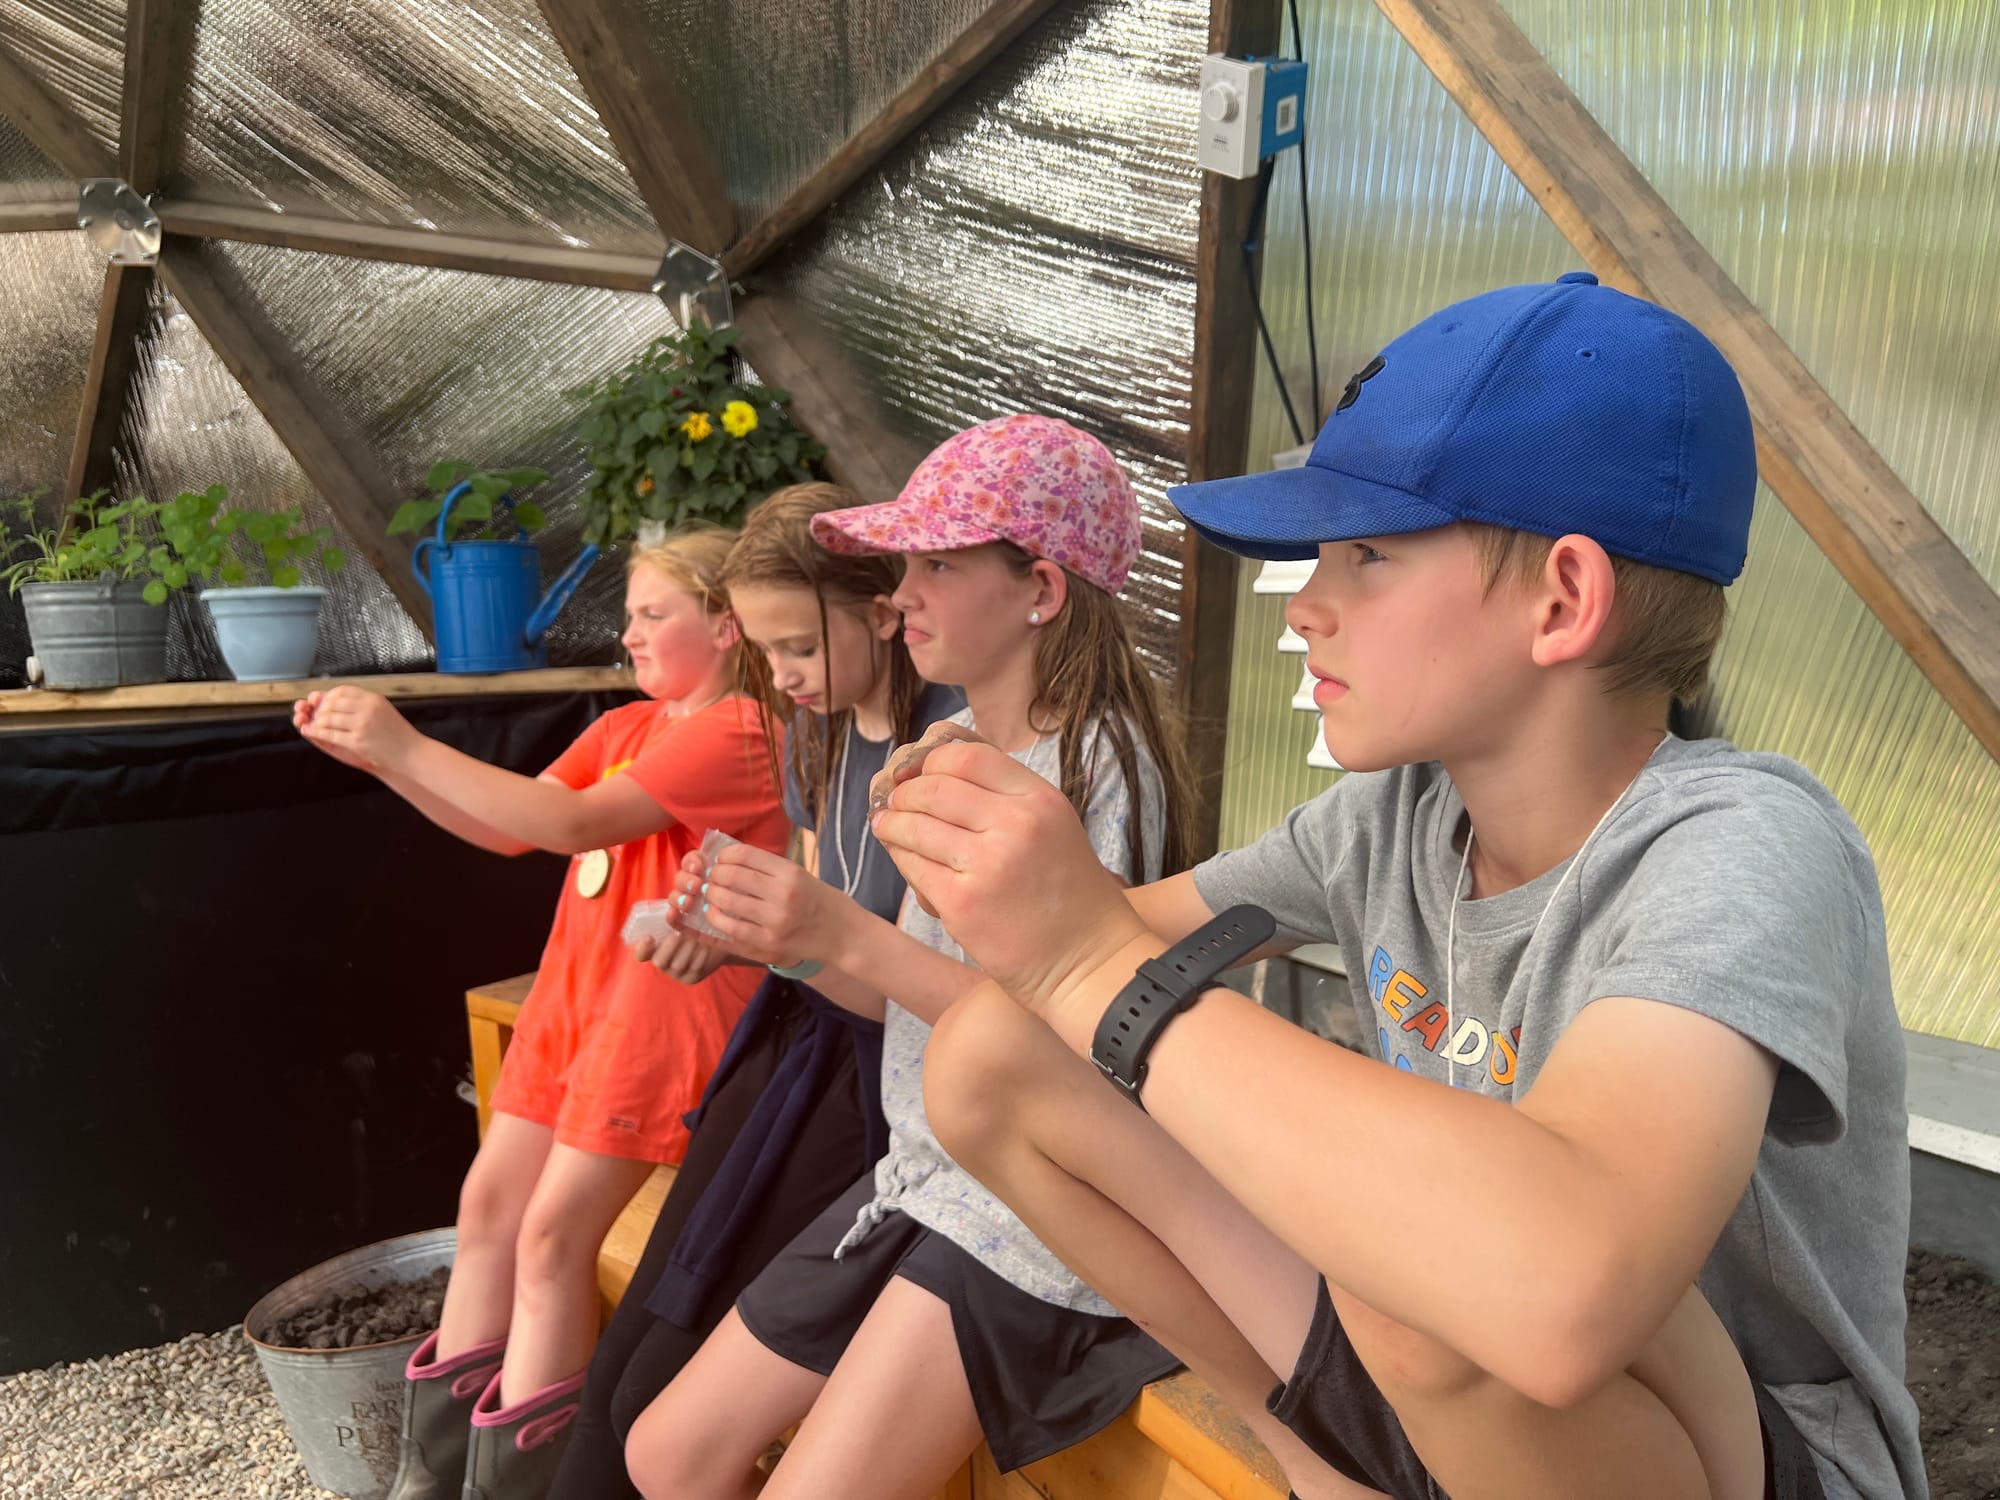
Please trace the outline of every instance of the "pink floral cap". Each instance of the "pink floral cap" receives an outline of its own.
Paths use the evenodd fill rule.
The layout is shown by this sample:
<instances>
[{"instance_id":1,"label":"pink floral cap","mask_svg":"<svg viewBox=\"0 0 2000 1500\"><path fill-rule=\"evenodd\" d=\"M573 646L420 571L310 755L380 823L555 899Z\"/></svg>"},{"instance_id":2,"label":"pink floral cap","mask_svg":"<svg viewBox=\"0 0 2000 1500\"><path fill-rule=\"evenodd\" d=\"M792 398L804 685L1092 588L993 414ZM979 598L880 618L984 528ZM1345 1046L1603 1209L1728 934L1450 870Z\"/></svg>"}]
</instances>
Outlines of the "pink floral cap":
<instances>
[{"instance_id":1,"label":"pink floral cap","mask_svg":"<svg viewBox=\"0 0 2000 1500\"><path fill-rule=\"evenodd\" d=\"M1004 540L1058 564L1115 596L1122 589L1142 542L1139 506L1117 460L1101 441L1065 422L1040 415L1017 414L982 423L948 438L919 465L895 501L820 514L812 519L813 538L830 551L853 554L949 551Z\"/></svg>"}]
</instances>

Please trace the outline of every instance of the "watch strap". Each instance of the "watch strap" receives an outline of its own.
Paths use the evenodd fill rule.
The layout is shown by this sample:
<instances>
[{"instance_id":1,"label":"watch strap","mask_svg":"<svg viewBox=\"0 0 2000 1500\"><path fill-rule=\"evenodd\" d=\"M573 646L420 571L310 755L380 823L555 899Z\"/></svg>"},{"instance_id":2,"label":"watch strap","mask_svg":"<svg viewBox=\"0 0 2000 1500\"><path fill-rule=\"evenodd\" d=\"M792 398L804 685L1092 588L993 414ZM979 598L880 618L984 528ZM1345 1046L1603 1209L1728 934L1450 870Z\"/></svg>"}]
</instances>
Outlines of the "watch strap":
<instances>
[{"instance_id":1,"label":"watch strap","mask_svg":"<svg viewBox=\"0 0 2000 1500\"><path fill-rule=\"evenodd\" d=\"M1089 1054L1098 1069L1134 1103L1143 1106L1139 1096L1147 1071L1146 1058L1165 1026L1188 1006L1224 972L1274 936L1276 922L1264 909L1246 904L1228 909L1161 956L1142 962L1099 1021Z\"/></svg>"}]
</instances>

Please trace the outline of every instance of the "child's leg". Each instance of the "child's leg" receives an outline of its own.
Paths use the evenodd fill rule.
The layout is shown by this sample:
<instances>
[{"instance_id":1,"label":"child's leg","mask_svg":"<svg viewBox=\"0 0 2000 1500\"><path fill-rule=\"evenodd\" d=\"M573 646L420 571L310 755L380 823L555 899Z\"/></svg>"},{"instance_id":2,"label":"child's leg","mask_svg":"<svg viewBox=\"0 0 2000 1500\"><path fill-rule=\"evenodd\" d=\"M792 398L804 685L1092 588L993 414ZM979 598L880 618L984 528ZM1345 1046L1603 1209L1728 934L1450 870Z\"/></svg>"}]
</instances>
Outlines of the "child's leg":
<instances>
[{"instance_id":1,"label":"child's leg","mask_svg":"<svg viewBox=\"0 0 2000 1500\"><path fill-rule=\"evenodd\" d=\"M1317 1302L1318 1274L1259 1223L1179 1146L1062 1045L1047 1028L1001 997L981 995L954 1006L934 1029L925 1063L925 1103L932 1127L951 1154L1003 1198L1064 1262L1194 1370L1240 1414L1274 1455L1303 1500L1356 1500L1379 1493L1340 1477L1267 1412L1266 1398L1295 1365Z\"/></svg>"},{"instance_id":2,"label":"child's leg","mask_svg":"<svg viewBox=\"0 0 2000 1500\"><path fill-rule=\"evenodd\" d=\"M1255 1380L1290 1373L1308 1325L1300 1300L1317 1277L1141 1112L1131 1108L1039 1023L1002 998L982 996L954 1007L933 1033L926 1062L926 1102L933 1128L952 1155L993 1187L1076 1271L1183 1357L1253 1423L1307 1500L1357 1493L1323 1466L1294 1467L1303 1446L1288 1432L1274 1443ZM1714 1314L1694 1291L1629 1372L1570 1410L1538 1406L1428 1337L1376 1313L1335 1289L1335 1309L1364 1366L1389 1401L1422 1462L1447 1492L1466 1500L1618 1495L1629 1500L1712 1495L1718 1500L1751 1500L1761 1492L1761 1448L1749 1378ZM1450 1247L1430 1247L1436 1275L1450 1274ZM1263 1362L1263 1374L1245 1360L1245 1342ZM1242 1331L1232 1339L1217 1319Z\"/></svg>"},{"instance_id":3,"label":"child's leg","mask_svg":"<svg viewBox=\"0 0 2000 1500\"><path fill-rule=\"evenodd\" d=\"M514 1299L516 1245L527 1207L554 1140L551 1128L496 1110L461 1188L457 1226L457 1248L441 1315L437 1357L441 1360L508 1335Z\"/></svg>"},{"instance_id":4,"label":"child's leg","mask_svg":"<svg viewBox=\"0 0 2000 1500\"><path fill-rule=\"evenodd\" d=\"M827 1378L786 1360L757 1340L733 1308L690 1360L633 1425L625 1447L629 1476L648 1500L745 1500L760 1493L761 1476L754 1465L775 1438L810 1411Z\"/></svg>"},{"instance_id":5,"label":"child's leg","mask_svg":"<svg viewBox=\"0 0 2000 1500\"><path fill-rule=\"evenodd\" d=\"M635 1191L655 1169L651 1162L599 1155L556 1143L549 1151L519 1229L511 1331L502 1374L503 1401L517 1402L586 1368L601 1320L595 1266L604 1236Z\"/></svg>"},{"instance_id":6,"label":"child's leg","mask_svg":"<svg viewBox=\"0 0 2000 1500\"><path fill-rule=\"evenodd\" d=\"M923 1500L941 1490L979 1444L982 1432L959 1354L949 1306L931 1292L897 1275L888 1281L762 1493L764 1500Z\"/></svg>"}]
</instances>

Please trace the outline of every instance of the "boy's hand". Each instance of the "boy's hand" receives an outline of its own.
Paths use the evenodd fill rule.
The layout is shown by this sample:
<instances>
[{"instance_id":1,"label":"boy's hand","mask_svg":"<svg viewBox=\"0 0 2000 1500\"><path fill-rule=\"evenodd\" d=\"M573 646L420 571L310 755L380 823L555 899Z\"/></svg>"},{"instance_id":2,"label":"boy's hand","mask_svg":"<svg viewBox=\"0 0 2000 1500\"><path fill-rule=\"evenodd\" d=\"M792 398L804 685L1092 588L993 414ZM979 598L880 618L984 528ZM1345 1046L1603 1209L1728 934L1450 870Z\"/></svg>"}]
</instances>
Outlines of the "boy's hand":
<instances>
[{"instance_id":1,"label":"boy's hand","mask_svg":"<svg viewBox=\"0 0 2000 1500\"><path fill-rule=\"evenodd\" d=\"M871 818L885 806L895 787L920 774L930 751L944 744L958 742L981 744L989 743L972 730L947 720L931 724L919 738L894 750L881 770L871 780L869 794L869 810Z\"/></svg>"},{"instance_id":2,"label":"boy's hand","mask_svg":"<svg viewBox=\"0 0 2000 1500\"><path fill-rule=\"evenodd\" d=\"M408 750L423 738L382 695L351 685L341 685L295 705L294 720L307 739L347 763L371 771L393 770Z\"/></svg>"},{"instance_id":3,"label":"boy's hand","mask_svg":"<svg viewBox=\"0 0 2000 1500\"><path fill-rule=\"evenodd\" d=\"M729 950L756 962L790 967L807 960L830 961L841 939L841 918L854 902L789 860L749 845L736 844L724 849L708 871L705 892L701 855L691 852L676 879L678 913L692 913L706 900L705 919L725 935Z\"/></svg>"},{"instance_id":4,"label":"boy's hand","mask_svg":"<svg viewBox=\"0 0 2000 1500\"><path fill-rule=\"evenodd\" d=\"M1071 989L1121 948L1148 935L1118 880L1099 862L1071 805L1057 788L990 744L941 744L929 751L915 775L896 786L872 825L911 887L976 965L1023 1005L1054 1023Z\"/></svg>"},{"instance_id":5,"label":"boy's hand","mask_svg":"<svg viewBox=\"0 0 2000 1500\"><path fill-rule=\"evenodd\" d=\"M648 962L672 979L687 985L698 984L709 977L728 960L729 954L723 947L689 932L679 931L659 942L650 937L642 938L631 947L634 958L642 962Z\"/></svg>"}]
</instances>

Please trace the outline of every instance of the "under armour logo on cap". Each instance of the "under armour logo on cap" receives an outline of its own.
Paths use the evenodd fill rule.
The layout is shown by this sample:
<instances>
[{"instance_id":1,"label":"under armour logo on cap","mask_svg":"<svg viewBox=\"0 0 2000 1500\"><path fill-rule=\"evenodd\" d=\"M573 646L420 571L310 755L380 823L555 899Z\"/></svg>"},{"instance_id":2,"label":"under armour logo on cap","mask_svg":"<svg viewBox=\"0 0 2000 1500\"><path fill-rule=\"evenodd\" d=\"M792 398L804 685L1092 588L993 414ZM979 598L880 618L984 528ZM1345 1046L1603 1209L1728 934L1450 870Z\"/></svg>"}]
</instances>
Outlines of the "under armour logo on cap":
<instances>
[{"instance_id":1,"label":"under armour logo on cap","mask_svg":"<svg viewBox=\"0 0 2000 1500\"><path fill-rule=\"evenodd\" d=\"M1359 397L1362 384L1381 372L1385 366L1383 357L1377 354L1362 370L1352 377L1345 387L1341 397L1336 406L1335 411L1345 410L1353 405Z\"/></svg>"}]
</instances>

